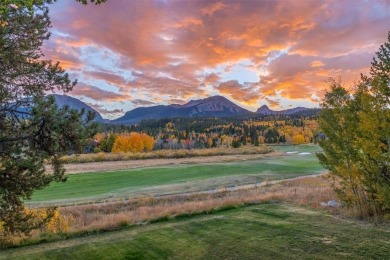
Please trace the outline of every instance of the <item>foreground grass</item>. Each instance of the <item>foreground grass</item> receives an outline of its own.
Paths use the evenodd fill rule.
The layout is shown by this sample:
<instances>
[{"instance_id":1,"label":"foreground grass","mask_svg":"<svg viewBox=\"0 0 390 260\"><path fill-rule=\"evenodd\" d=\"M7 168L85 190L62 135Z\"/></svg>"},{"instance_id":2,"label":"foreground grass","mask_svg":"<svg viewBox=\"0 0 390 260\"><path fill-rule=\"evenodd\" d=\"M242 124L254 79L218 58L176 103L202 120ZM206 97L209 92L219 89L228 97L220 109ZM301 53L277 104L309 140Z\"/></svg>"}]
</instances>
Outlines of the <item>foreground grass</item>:
<instances>
[{"instance_id":1,"label":"foreground grass","mask_svg":"<svg viewBox=\"0 0 390 260\"><path fill-rule=\"evenodd\" d=\"M268 182L258 186L252 185L230 190L226 189L218 189L211 192L189 193L155 197L143 197L103 203L84 204L73 206L58 207L60 218L48 229L44 227L33 232L30 236L8 237L3 238L3 247L28 245L45 242L65 239L103 231L111 231L144 223L151 223L176 217L190 216L215 212L223 209L276 201L284 202L293 205L324 209L320 203L334 199L336 195L330 185L329 176L309 176L291 180L278 181L274 183ZM335 208L327 208L328 212L336 215L353 216L355 212L340 207Z\"/></svg>"},{"instance_id":2,"label":"foreground grass","mask_svg":"<svg viewBox=\"0 0 390 260\"><path fill-rule=\"evenodd\" d=\"M318 173L322 171L323 169L313 155L306 156L292 155L254 161L198 165L190 165L167 167L136 169L122 171L89 173L69 175L66 183L53 183L48 187L40 191L37 191L32 198L32 202L53 201L78 199L81 200L100 200L108 198L129 196L129 192L140 190L145 194L146 191L142 190L147 188L152 191L163 185L183 184L186 187L193 188L199 186L199 190L219 187L223 185L229 186L234 185L250 183L257 183L266 180L272 180L288 178L305 175ZM225 179L228 177L237 177L235 178ZM172 190L169 186L167 190ZM180 186L178 192L180 192Z\"/></svg>"},{"instance_id":3,"label":"foreground grass","mask_svg":"<svg viewBox=\"0 0 390 260\"><path fill-rule=\"evenodd\" d=\"M6 250L0 253L0 259L292 259L386 259L389 253L390 229L386 226L376 226L343 220L320 212L283 204L259 204L206 215L182 218L143 226L130 228L120 231L21 248Z\"/></svg>"}]
</instances>

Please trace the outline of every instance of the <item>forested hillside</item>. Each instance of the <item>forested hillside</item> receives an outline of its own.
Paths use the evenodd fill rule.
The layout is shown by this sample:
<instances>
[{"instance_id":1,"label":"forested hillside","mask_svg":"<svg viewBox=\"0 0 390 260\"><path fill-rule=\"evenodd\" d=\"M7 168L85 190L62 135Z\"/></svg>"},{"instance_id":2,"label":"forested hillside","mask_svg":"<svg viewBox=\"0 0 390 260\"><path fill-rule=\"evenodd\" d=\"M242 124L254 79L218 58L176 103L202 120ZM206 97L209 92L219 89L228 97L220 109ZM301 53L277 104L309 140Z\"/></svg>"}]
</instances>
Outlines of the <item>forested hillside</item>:
<instances>
[{"instance_id":1,"label":"forested hillside","mask_svg":"<svg viewBox=\"0 0 390 260\"><path fill-rule=\"evenodd\" d=\"M116 137L125 135L134 132L142 132L147 134L155 139L154 149L197 149L217 147L237 147L241 145L250 144L256 145L265 144L291 144L314 143L316 139L322 136L319 132L316 115L311 116L264 116L252 118L217 118L213 117L195 118L170 118L155 120L146 120L142 121L138 124L129 126L123 125L115 125L101 124L98 139L103 141L104 145L108 139L112 143ZM104 149L109 153L110 149Z\"/></svg>"}]
</instances>

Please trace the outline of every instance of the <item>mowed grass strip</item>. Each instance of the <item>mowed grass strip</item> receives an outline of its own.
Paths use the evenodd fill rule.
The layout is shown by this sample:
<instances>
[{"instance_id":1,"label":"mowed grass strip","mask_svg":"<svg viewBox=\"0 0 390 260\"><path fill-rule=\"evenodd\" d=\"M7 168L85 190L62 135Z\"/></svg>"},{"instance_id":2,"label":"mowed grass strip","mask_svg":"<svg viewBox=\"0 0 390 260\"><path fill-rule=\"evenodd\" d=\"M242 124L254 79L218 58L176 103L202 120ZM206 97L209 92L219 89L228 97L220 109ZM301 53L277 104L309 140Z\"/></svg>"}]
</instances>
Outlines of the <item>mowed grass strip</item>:
<instances>
[{"instance_id":1,"label":"mowed grass strip","mask_svg":"<svg viewBox=\"0 0 390 260\"><path fill-rule=\"evenodd\" d=\"M139 227L133 227L125 230L21 248L6 250L1 253L0 259L388 259L389 254L390 230L388 226L377 226L339 219L325 214L319 211L314 211L298 207L279 204L260 204L223 211L212 214L175 219Z\"/></svg>"},{"instance_id":2,"label":"mowed grass strip","mask_svg":"<svg viewBox=\"0 0 390 260\"><path fill-rule=\"evenodd\" d=\"M80 198L86 198L101 195L123 189L131 190L137 188L188 182L199 181L214 178L222 178L226 176L241 175L255 175L268 180L288 178L321 172L322 168L313 156L287 156L275 158L255 161L250 161L229 163L194 165L136 169L112 172L102 172L78 174L68 175L68 180L64 183L53 183L48 187L42 190L35 192L32 198L32 202L43 201L62 200Z\"/></svg>"}]
</instances>

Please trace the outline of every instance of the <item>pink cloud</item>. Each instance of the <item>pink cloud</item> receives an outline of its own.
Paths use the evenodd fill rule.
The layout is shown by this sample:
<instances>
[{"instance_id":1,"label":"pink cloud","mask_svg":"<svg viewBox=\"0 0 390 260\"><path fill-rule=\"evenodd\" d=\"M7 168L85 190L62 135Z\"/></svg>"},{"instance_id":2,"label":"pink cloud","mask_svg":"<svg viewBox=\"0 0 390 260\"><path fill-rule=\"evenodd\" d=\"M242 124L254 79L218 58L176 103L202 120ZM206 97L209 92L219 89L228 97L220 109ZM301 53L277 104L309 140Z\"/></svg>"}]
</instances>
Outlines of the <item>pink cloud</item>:
<instances>
[{"instance_id":1,"label":"pink cloud","mask_svg":"<svg viewBox=\"0 0 390 260\"><path fill-rule=\"evenodd\" d=\"M51 39L44 50L50 58L61 61L65 68L77 71L89 78L104 81L119 88L121 94L113 93L112 99L121 99L116 96L133 91L149 93L152 99L165 95L168 103L171 95L180 100L193 96L209 96L205 86L216 84L219 92L253 106L264 96L279 96L289 99L302 99L312 100L312 95L321 96L325 87L324 80L329 77L341 75L349 84L358 79L361 72L366 72L374 53L385 40L389 29L390 9L390 2L377 0L370 1L356 0L334 1L213 1L138 1L114 0L98 6L92 5L83 6L73 1L55 5L52 11L53 27L68 37L56 36ZM116 55L117 61L111 71L97 70L79 59L88 44L109 50ZM240 84L245 78L226 83L221 66L229 71L229 66L243 60L249 60L253 63L247 67L260 75L261 81L250 84ZM129 71L133 77L129 79L122 75L124 71ZM269 59L281 51L288 53ZM75 89L76 93L89 94L85 91ZM263 68L267 73L261 72Z\"/></svg>"},{"instance_id":2,"label":"pink cloud","mask_svg":"<svg viewBox=\"0 0 390 260\"><path fill-rule=\"evenodd\" d=\"M81 83L78 83L73 89L70 94L73 96L80 96L89 98L98 101L106 101L113 102L121 101L129 99L129 96L127 96L109 91L105 90L92 86Z\"/></svg>"}]
</instances>

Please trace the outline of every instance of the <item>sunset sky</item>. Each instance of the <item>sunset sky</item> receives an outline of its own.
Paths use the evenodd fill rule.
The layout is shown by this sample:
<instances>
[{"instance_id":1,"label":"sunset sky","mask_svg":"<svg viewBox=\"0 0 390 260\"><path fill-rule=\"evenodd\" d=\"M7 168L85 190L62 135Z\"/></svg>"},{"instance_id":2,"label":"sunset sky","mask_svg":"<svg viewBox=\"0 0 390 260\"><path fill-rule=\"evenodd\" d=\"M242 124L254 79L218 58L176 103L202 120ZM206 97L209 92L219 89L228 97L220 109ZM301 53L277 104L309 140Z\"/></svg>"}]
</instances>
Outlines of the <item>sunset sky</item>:
<instances>
[{"instance_id":1,"label":"sunset sky","mask_svg":"<svg viewBox=\"0 0 390 260\"><path fill-rule=\"evenodd\" d=\"M346 86L352 86L359 78L360 73L368 73L371 60L381 44L385 43L390 26L390 0L339 0L331 1L303 0L257 1L253 0L241 1L135 0L110 0L99 6L92 5L84 6L74 1L62 0L50 6L50 15L53 23L52 36L45 44L43 50L47 58L60 61L73 79L78 79L79 83L70 94L84 101L99 111L105 118L115 118L136 107L160 104L184 103L191 99L197 99L215 95L222 95L234 102L252 111L265 104L276 110L298 106L317 107L326 87L325 80L329 77L341 77Z\"/></svg>"}]
</instances>

